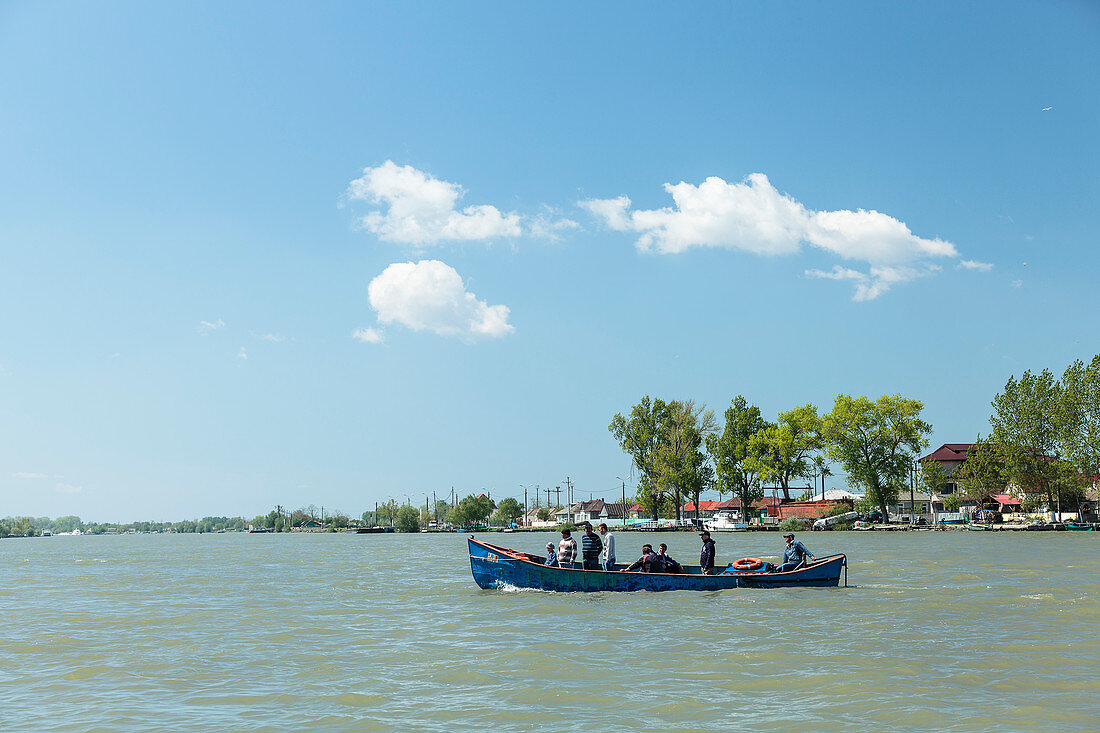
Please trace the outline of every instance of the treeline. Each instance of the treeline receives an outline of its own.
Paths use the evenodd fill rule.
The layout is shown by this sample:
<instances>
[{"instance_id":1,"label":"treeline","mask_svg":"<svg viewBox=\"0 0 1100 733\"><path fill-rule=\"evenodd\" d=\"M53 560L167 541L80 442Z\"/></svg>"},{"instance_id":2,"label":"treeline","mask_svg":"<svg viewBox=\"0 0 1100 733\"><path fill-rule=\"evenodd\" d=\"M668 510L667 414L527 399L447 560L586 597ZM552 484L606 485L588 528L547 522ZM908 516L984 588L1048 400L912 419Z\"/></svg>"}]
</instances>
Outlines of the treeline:
<instances>
[{"instance_id":1,"label":"treeline","mask_svg":"<svg viewBox=\"0 0 1100 733\"><path fill-rule=\"evenodd\" d=\"M671 502L678 517L685 498L698 505L702 492L715 489L721 498L729 492L746 508L763 497L764 481L778 486L789 501L792 480L830 475L829 461L842 465L850 481L865 489L868 500L887 517L887 505L895 502L900 489L908 483L912 463L918 452L926 446L931 426L920 417L923 403L895 394L874 399L838 394L830 413L821 415L815 406L809 403L778 414L774 422L764 418L759 408L738 394L724 412L724 423L720 427L713 411L691 401L666 401L645 396L626 416L616 413L608 428L639 471L636 501L655 518Z\"/></svg>"},{"instance_id":2,"label":"treeline","mask_svg":"<svg viewBox=\"0 0 1100 733\"><path fill-rule=\"evenodd\" d=\"M174 532L189 533L243 530L246 526L246 520L240 517L205 517L201 519L170 522L92 523L86 523L77 516L68 515L52 519L48 517L7 517L0 520L0 537L16 536L21 537L38 536L48 531L53 534L72 533L75 529L85 534L127 533L132 530L136 532Z\"/></svg>"},{"instance_id":3,"label":"treeline","mask_svg":"<svg viewBox=\"0 0 1100 733\"><path fill-rule=\"evenodd\" d=\"M639 472L636 501L655 517L674 508L678 517L685 498L697 504L703 491L716 490L721 498L732 493L746 508L763 497L764 482L778 486L789 501L792 480L831 476L830 463L843 468L849 485L865 493L867 505L877 507L884 518L910 480L914 462L927 445L932 426L921 417L923 402L896 394L874 398L837 395L830 412L823 414L810 403L779 413L775 421L764 419L759 408L738 394L731 402L720 426L713 411L691 401L666 401L645 396L627 415L615 414L608 428ZM1050 509L1064 505L1079 506L1090 486L1100 485L1100 358L1098 354L1089 363L1074 361L1058 379L1048 370L1011 377L992 401L991 432L984 439L980 433L967 459L951 477L967 494L984 499L1009 487L1024 498L1025 508L1035 508L1044 501ZM947 479L940 464L928 460L921 465L920 480L925 489L940 493Z\"/></svg>"},{"instance_id":4,"label":"treeline","mask_svg":"<svg viewBox=\"0 0 1100 733\"><path fill-rule=\"evenodd\" d=\"M1048 368L1036 373L1027 370L1018 379L1013 375L993 400L989 434L983 438L980 434L969 450L966 460L950 477L963 491L984 505L992 494L1011 488L1020 494L1026 511L1034 511L1044 502L1049 510L1073 507L1079 511L1089 488L1100 482L1100 354L1087 363L1076 359L1057 379ZM939 490L948 479L938 465L922 465L922 482L931 490Z\"/></svg>"}]
</instances>

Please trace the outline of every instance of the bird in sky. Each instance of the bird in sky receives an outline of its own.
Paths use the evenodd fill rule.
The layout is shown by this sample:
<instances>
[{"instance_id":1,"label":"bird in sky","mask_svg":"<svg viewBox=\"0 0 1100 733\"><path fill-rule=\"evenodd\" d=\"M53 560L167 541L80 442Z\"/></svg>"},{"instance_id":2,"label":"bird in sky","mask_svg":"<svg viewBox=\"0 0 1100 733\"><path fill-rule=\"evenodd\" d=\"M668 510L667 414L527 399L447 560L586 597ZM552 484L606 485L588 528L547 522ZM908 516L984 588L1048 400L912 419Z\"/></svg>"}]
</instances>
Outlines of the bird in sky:
<instances>
[{"instance_id":1,"label":"bird in sky","mask_svg":"<svg viewBox=\"0 0 1100 733\"><path fill-rule=\"evenodd\" d=\"M1040 111L1049 111L1053 109L1053 106L1047 106L1049 107L1045 107Z\"/></svg>"}]
</instances>

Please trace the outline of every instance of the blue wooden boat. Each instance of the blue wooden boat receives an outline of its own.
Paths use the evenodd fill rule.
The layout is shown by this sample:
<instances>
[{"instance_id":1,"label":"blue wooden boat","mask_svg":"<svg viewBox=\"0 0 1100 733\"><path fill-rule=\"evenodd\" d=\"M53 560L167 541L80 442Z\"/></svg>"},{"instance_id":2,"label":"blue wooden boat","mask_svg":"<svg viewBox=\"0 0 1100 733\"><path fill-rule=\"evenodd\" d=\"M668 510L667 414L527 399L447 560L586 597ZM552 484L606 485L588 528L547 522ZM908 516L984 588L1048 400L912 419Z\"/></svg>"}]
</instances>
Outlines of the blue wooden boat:
<instances>
[{"instance_id":1,"label":"blue wooden boat","mask_svg":"<svg viewBox=\"0 0 1100 733\"><path fill-rule=\"evenodd\" d=\"M684 572L677 574L661 574L548 567L543 564L544 557L487 543L470 536L468 542L472 575L476 584L485 589L512 587L564 592L711 590L739 588L814 587L838 587L842 572L847 586L846 555L838 554L823 558L811 565L780 573L769 573L761 571L735 571L730 568L717 575L703 575L699 566L684 566Z\"/></svg>"}]
</instances>

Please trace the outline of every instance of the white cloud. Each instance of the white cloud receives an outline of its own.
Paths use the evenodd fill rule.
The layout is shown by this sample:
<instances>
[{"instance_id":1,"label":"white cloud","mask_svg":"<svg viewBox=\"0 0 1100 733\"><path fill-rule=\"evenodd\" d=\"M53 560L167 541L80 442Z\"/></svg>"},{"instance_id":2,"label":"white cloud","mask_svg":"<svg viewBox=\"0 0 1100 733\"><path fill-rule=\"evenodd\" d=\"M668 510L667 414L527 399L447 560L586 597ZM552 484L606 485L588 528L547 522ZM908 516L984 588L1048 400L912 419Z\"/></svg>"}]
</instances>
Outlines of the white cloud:
<instances>
[{"instance_id":1,"label":"white cloud","mask_svg":"<svg viewBox=\"0 0 1100 733\"><path fill-rule=\"evenodd\" d=\"M56 490L61 493L70 494L82 493L83 487L62 483L56 483Z\"/></svg>"},{"instance_id":2,"label":"white cloud","mask_svg":"<svg viewBox=\"0 0 1100 733\"><path fill-rule=\"evenodd\" d=\"M285 341L285 337L273 333L264 334L261 338L264 340L274 343L281 343Z\"/></svg>"},{"instance_id":3,"label":"white cloud","mask_svg":"<svg viewBox=\"0 0 1100 733\"><path fill-rule=\"evenodd\" d=\"M214 322L204 321L200 321L200 324L198 328L199 333L205 335L215 330L225 327L225 323L220 317Z\"/></svg>"},{"instance_id":4,"label":"white cloud","mask_svg":"<svg viewBox=\"0 0 1100 733\"><path fill-rule=\"evenodd\" d=\"M945 240L916 237L904 223L881 212L864 210L813 211L775 188L764 174L756 173L739 183L729 183L718 177L710 177L697 186L685 182L664 185L675 206L649 210L632 209L628 197L586 200L579 203L612 230L638 233L637 249L667 254L683 252L694 247L730 248L762 255L790 255L800 251L803 243L828 251L842 259L867 263L866 272L837 266L833 271L807 270L807 275L854 282L856 300L872 300L894 285L929 273L931 258L959 256L954 244Z\"/></svg>"},{"instance_id":5,"label":"white cloud","mask_svg":"<svg viewBox=\"0 0 1100 733\"><path fill-rule=\"evenodd\" d=\"M383 342L384 338L384 334L380 331L376 329L367 327L363 327L353 331L352 336L354 339L362 343L378 344Z\"/></svg>"},{"instance_id":6,"label":"white cloud","mask_svg":"<svg viewBox=\"0 0 1100 733\"><path fill-rule=\"evenodd\" d=\"M238 359L247 360L248 356L246 348L243 346L241 346L237 355Z\"/></svg>"},{"instance_id":7,"label":"white cloud","mask_svg":"<svg viewBox=\"0 0 1100 733\"><path fill-rule=\"evenodd\" d=\"M963 260L958 263L957 268L984 272L992 271L994 264L972 260Z\"/></svg>"},{"instance_id":8,"label":"white cloud","mask_svg":"<svg viewBox=\"0 0 1100 733\"><path fill-rule=\"evenodd\" d=\"M508 321L510 309L503 305L490 306L466 290L461 277L453 268L437 260L423 260L416 263L393 263L369 283L368 292L370 303L382 324L398 323L414 330L428 330L443 336L456 336L467 342L482 338L498 338L514 332L514 328Z\"/></svg>"},{"instance_id":9,"label":"white cloud","mask_svg":"<svg viewBox=\"0 0 1100 733\"><path fill-rule=\"evenodd\" d=\"M25 479L40 479L47 478L47 475L42 473L26 472L17 472L12 474L14 478Z\"/></svg>"},{"instance_id":10,"label":"white cloud","mask_svg":"<svg viewBox=\"0 0 1100 733\"><path fill-rule=\"evenodd\" d=\"M457 211L456 204L465 192L460 185L435 178L410 166L398 166L391 160L379 166L365 168L361 177L351 181L348 190L349 198L382 206L386 211L374 211L361 218L362 225L385 241L417 245L431 245L443 241L479 240L503 237L515 237L521 235L520 216L514 213L503 213L492 205L473 205Z\"/></svg>"},{"instance_id":11,"label":"white cloud","mask_svg":"<svg viewBox=\"0 0 1100 733\"><path fill-rule=\"evenodd\" d=\"M1011 281L1011 286L1015 288L1018 288L1022 286L1023 282L1022 280L1018 279Z\"/></svg>"},{"instance_id":12,"label":"white cloud","mask_svg":"<svg viewBox=\"0 0 1100 733\"><path fill-rule=\"evenodd\" d=\"M529 236L557 241L561 239L563 233L580 230L582 228L578 222L564 217L560 211L549 206L543 205L539 213L527 219L525 225L526 232Z\"/></svg>"}]
</instances>

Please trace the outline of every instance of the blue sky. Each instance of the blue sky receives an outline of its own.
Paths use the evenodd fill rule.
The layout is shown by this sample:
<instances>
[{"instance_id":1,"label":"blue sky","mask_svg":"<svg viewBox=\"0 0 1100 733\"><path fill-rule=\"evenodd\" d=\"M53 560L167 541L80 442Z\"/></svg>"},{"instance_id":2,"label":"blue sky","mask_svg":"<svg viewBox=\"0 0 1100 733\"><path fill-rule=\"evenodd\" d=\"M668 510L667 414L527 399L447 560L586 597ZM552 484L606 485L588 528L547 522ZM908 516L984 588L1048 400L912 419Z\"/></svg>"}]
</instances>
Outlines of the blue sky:
<instances>
[{"instance_id":1,"label":"blue sky","mask_svg":"<svg viewBox=\"0 0 1100 733\"><path fill-rule=\"evenodd\" d=\"M810 401L827 410L836 394L901 393L924 400L934 443L965 441L988 428L989 401L1009 376L1100 352L1097 318L1100 10L1086 2L1029 3L818 4L726 3L686 8L645 3L283 5L8 3L0 14L0 514L78 514L92 520L173 519L318 504L356 514L380 501L493 488L495 496L522 495L520 484L560 485L570 475L580 496L612 494L628 464L606 426L644 395L698 400L720 411L739 393L769 414Z\"/></svg>"}]
</instances>

